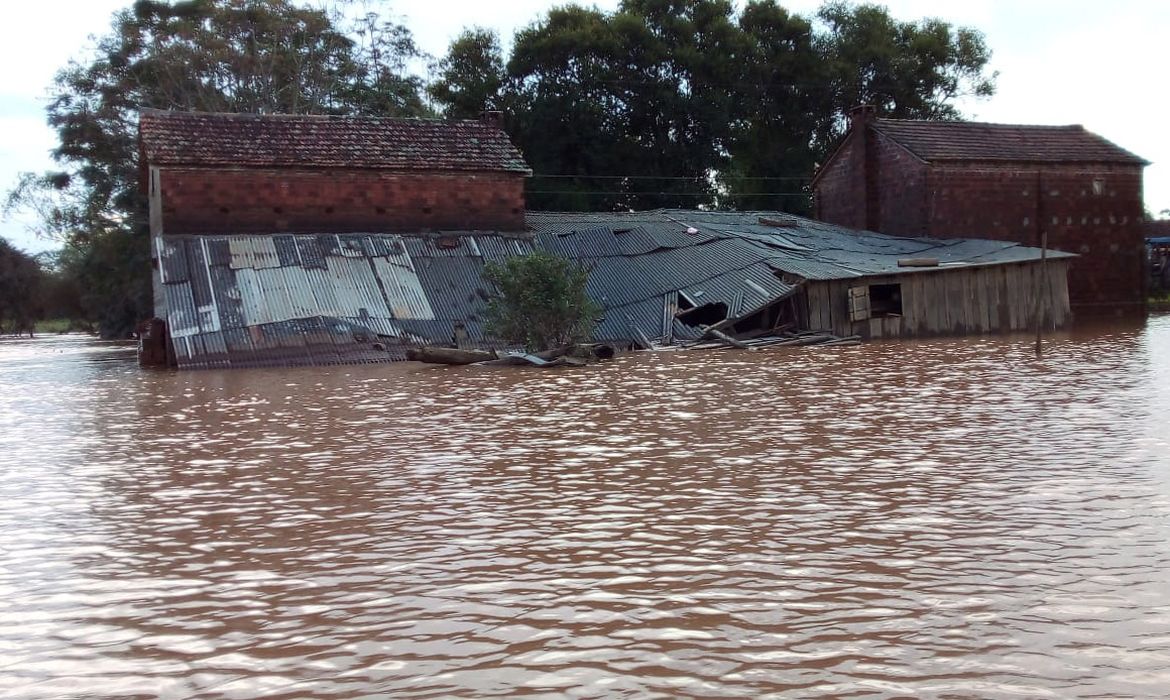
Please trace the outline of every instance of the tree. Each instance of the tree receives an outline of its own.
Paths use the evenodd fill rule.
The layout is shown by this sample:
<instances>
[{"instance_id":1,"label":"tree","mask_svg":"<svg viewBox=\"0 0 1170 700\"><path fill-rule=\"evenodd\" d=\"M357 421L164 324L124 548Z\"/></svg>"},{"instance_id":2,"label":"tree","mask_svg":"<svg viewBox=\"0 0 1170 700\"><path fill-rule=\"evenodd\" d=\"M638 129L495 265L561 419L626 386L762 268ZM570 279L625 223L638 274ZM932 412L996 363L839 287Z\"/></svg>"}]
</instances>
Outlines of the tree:
<instances>
[{"instance_id":1,"label":"tree","mask_svg":"<svg viewBox=\"0 0 1170 700\"><path fill-rule=\"evenodd\" d=\"M446 57L437 64L438 77L428 88L429 95L437 102L445 107L444 112L448 118L461 119L477 118L484 110L499 110L502 106L501 93L505 78L503 58L498 36L492 31L480 28L467 29L451 43Z\"/></svg>"},{"instance_id":2,"label":"tree","mask_svg":"<svg viewBox=\"0 0 1170 700\"><path fill-rule=\"evenodd\" d=\"M487 263L483 277L495 286L495 293L489 302L487 317L487 332L506 342L524 345L531 352L563 347L588 340L601 310L588 296L586 290L589 271L565 259L543 251L537 251L528 255L509 258L502 263Z\"/></svg>"},{"instance_id":3,"label":"tree","mask_svg":"<svg viewBox=\"0 0 1170 700\"><path fill-rule=\"evenodd\" d=\"M32 333L34 323L42 317L42 307L40 301L40 294L45 274L35 259L11 245L6 239L0 238L0 334L25 332Z\"/></svg>"},{"instance_id":4,"label":"tree","mask_svg":"<svg viewBox=\"0 0 1170 700\"><path fill-rule=\"evenodd\" d=\"M991 54L981 33L971 28L956 28L939 19L925 19L915 23L894 20L884 6L868 4L854 6L838 0L824 4L817 16L827 28L819 40L821 52L830 72L838 115L856 105L874 105L882 116L906 119L953 119L960 116L953 100L963 96L990 97L994 92L995 73L989 77L984 72Z\"/></svg>"},{"instance_id":5,"label":"tree","mask_svg":"<svg viewBox=\"0 0 1170 700\"><path fill-rule=\"evenodd\" d=\"M877 5L826 4L814 19L791 15L773 0L751 0L738 12L728 0L626 0L612 13L572 5L556 8L516 34L503 81L496 81L495 45L472 33L453 43L433 95L455 116L465 116L474 104L504 105L508 129L534 170L527 201L536 209L601 210L699 206L807 211L809 198L803 188L845 129L847 111L861 103L876 104L883 115L904 118L954 118L956 98L965 95L988 96L994 91L994 76L984 75L990 53L980 32L934 20L899 22Z\"/></svg>"},{"instance_id":6,"label":"tree","mask_svg":"<svg viewBox=\"0 0 1170 700\"><path fill-rule=\"evenodd\" d=\"M58 145L53 154L62 172L26 176L10 197L10 204L30 208L41 215L43 233L57 236L71 246L93 310L100 315L103 336L123 336L150 313L149 250L145 203L138 191L137 116L140 108L266 113L422 115L421 80L406 74L406 63L419 55L407 28L368 13L347 29L338 10L304 8L290 0L190 0L170 3L140 0L115 15L111 31L98 40L89 63L73 62L56 75L47 112L49 125L57 131Z\"/></svg>"}]
</instances>

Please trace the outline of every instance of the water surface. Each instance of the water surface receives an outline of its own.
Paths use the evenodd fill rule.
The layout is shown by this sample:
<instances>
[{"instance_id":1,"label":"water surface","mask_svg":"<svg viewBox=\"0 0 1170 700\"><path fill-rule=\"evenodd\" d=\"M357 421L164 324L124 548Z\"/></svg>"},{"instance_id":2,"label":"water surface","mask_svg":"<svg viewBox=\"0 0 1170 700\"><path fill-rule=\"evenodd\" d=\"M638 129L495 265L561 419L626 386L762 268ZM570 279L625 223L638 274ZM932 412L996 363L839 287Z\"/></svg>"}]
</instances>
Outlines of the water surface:
<instances>
[{"instance_id":1,"label":"water surface","mask_svg":"<svg viewBox=\"0 0 1170 700\"><path fill-rule=\"evenodd\" d=\"M1027 339L981 338L841 347L632 355L607 366L549 371L407 365L179 373L138 370L129 349L74 337L0 342L0 696L128 698L588 697L969 698L1166 697L1170 685L1170 316L1141 327L1106 327L1051 339L1037 361Z\"/></svg>"}]
</instances>

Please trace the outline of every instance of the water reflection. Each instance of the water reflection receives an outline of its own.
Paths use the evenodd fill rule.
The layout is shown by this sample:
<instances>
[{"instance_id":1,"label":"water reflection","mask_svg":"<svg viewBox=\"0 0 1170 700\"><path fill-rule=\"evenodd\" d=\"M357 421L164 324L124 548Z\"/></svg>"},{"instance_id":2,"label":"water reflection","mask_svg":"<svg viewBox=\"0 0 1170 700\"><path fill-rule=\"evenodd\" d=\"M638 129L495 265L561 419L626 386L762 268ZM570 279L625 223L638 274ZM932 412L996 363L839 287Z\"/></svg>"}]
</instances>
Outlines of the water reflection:
<instances>
[{"instance_id":1,"label":"water reflection","mask_svg":"<svg viewBox=\"0 0 1170 700\"><path fill-rule=\"evenodd\" d=\"M409 366L176 373L138 371L126 351L71 338L0 343L0 692L22 697L205 697L516 696L988 697L1161 696L1170 682L1170 485L1163 419L1169 407L1170 318L1158 318L1144 328L1103 328L1054 339L1038 362L1027 340L971 339L758 352L665 353L625 357L610 367L537 371Z\"/></svg>"}]
</instances>

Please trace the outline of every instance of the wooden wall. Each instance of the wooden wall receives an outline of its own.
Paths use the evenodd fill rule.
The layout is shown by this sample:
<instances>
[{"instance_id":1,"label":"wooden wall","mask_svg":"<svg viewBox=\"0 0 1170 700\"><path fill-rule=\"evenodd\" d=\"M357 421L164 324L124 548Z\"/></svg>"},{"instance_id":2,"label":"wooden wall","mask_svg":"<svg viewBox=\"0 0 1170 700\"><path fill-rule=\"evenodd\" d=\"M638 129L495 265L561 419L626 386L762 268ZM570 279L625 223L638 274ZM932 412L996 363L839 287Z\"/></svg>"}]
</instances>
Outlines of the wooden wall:
<instances>
[{"instance_id":1,"label":"wooden wall","mask_svg":"<svg viewBox=\"0 0 1170 700\"><path fill-rule=\"evenodd\" d=\"M1070 320L1067 278L1068 260L1049 260L1046 266L1043 285L1037 285L1041 275L1039 262L1028 262L989 266L919 269L898 274L829 281L810 281L805 286L804 299L807 304L808 329L831 330L838 335L859 335L865 338L934 336L1026 331L1034 328L1033 312L1036 289L1040 289L1047 312L1045 326L1050 329L1064 327ZM856 321L850 319L849 289L878 284L901 284L902 315Z\"/></svg>"}]
</instances>

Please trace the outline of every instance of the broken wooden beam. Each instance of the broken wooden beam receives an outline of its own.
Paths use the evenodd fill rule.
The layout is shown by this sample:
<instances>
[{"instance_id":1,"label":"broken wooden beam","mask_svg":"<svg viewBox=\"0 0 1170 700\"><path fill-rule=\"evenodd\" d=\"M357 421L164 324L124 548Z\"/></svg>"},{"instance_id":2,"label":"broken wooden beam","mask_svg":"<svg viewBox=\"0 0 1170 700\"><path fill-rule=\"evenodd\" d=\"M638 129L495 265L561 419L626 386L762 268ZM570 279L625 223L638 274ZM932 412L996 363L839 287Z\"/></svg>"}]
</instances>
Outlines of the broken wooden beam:
<instances>
[{"instance_id":1,"label":"broken wooden beam","mask_svg":"<svg viewBox=\"0 0 1170 700\"><path fill-rule=\"evenodd\" d=\"M740 349L750 349L751 346L713 327L707 327L703 329L703 337L715 339L723 342Z\"/></svg>"}]
</instances>

